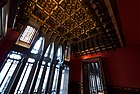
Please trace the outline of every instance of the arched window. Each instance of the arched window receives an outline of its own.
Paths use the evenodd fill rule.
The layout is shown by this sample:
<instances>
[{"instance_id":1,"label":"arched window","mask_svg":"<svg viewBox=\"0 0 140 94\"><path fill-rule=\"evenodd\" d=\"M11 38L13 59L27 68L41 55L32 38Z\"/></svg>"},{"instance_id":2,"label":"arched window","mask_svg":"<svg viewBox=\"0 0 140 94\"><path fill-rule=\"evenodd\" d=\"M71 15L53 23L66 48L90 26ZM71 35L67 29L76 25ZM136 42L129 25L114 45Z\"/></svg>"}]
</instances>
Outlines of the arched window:
<instances>
[{"instance_id":1,"label":"arched window","mask_svg":"<svg viewBox=\"0 0 140 94\"><path fill-rule=\"evenodd\" d=\"M48 47L46 51L44 56L44 60L42 62L40 70L38 76L36 84L34 89L34 93L37 93L39 86L40 81L43 73L43 70L46 71L44 72L45 76L43 77L44 79L42 87L41 93L45 93L46 89L46 86L48 81L48 77L49 75L51 62L53 58L54 52L54 43L51 43Z\"/></svg>"}]
</instances>

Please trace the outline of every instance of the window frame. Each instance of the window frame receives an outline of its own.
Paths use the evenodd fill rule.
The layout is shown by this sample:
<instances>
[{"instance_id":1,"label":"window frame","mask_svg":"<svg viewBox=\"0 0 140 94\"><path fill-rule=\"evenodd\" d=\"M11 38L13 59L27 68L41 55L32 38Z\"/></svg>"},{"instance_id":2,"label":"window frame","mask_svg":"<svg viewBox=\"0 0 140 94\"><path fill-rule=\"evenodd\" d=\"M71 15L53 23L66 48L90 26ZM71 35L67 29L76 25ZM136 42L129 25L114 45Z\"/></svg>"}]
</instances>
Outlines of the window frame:
<instances>
[{"instance_id":1,"label":"window frame","mask_svg":"<svg viewBox=\"0 0 140 94\"><path fill-rule=\"evenodd\" d=\"M15 44L26 48L30 48L35 38L38 35L38 31L36 27L30 24L27 24L22 31L22 32L18 38ZM21 40L21 38L25 31L26 32L25 30L27 29L28 26L32 27L35 30L33 34L33 36L28 39L31 39L29 43L28 42ZM28 31L27 32L28 32Z\"/></svg>"}]
</instances>

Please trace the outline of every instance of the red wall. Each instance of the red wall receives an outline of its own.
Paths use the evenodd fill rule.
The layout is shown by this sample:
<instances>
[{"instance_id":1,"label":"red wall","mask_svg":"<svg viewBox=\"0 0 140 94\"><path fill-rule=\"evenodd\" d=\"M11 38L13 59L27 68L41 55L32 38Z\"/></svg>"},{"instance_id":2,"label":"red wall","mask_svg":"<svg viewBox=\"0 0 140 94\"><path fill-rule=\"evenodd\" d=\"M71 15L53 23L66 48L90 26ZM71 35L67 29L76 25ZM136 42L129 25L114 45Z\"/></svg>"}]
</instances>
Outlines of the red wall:
<instances>
[{"instance_id":1,"label":"red wall","mask_svg":"<svg viewBox=\"0 0 140 94\"><path fill-rule=\"evenodd\" d=\"M8 32L6 36L1 40L0 41L0 66L1 64L5 58L12 47L19 35L19 33L14 30L8 30Z\"/></svg>"},{"instance_id":2,"label":"red wall","mask_svg":"<svg viewBox=\"0 0 140 94\"><path fill-rule=\"evenodd\" d=\"M79 57L75 57L72 55L71 54L70 63L70 81L74 81L79 82L81 81L81 68L82 66L81 63L82 65L81 60Z\"/></svg>"},{"instance_id":3,"label":"red wall","mask_svg":"<svg viewBox=\"0 0 140 94\"><path fill-rule=\"evenodd\" d=\"M118 11L121 22L122 27L123 31L126 41L126 43L127 47L136 45L140 45L140 0L116 0L117 2Z\"/></svg>"},{"instance_id":4,"label":"red wall","mask_svg":"<svg viewBox=\"0 0 140 94\"><path fill-rule=\"evenodd\" d=\"M118 49L116 51L112 51L108 54L110 55L104 55L103 57L104 65L105 75L107 82L109 85L118 86L131 87L136 88L140 88L140 77L139 73L140 69L140 59L139 61L140 53L139 55L140 50L140 46L135 46L137 47L133 47Z\"/></svg>"}]
</instances>

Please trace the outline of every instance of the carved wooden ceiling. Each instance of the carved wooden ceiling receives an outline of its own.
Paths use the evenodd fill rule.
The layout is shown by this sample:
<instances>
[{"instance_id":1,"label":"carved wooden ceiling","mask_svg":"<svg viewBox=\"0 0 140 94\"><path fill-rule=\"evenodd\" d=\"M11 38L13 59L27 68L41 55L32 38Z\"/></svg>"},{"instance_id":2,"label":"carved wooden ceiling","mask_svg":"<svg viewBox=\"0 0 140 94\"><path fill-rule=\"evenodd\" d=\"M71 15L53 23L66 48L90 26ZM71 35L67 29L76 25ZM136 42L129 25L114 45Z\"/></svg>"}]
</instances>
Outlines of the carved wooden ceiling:
<instances>
[{"instance_id":1,"label":"carved wooden ceiling","mask_svg":"<svg viewBox=\"0 0 140 94\"><path fill-rule=\"evenodd\" d=\"M41 31L45 34L49 32L51 32L57 36L59 36L63 38L71 44L72 48L73 51L75 55L81 55L102 51L113 48L121 47L121 39L119 33L115 33L118 32L115 28L114 24L109 14L108 9L104 1L105 0L20 0L19 5L17 11L17 19L15 28L18 29L28 21L28 19L32 19L39 23L41 27L42 27L46 30ZM50 36L52 35L51 33Z\"/></svg>"}]
</instances>

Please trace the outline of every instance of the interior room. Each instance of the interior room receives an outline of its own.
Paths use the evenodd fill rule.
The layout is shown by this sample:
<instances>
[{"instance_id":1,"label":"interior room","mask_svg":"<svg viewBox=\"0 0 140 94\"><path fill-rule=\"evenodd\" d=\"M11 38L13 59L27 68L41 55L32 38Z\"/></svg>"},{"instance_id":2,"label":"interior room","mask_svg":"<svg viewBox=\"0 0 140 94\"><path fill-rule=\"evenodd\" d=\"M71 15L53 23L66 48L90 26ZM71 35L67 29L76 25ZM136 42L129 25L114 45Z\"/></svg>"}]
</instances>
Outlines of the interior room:
<instances>
[{"instance_id":1,"label":"interior room","mask_svg":"<svg viewBox=\"0 0 140 94\"><path fill-rule=\"evenodd\" d=\"M0 3L0 94L140 94L140 77L139 73L140 69L140 59L139 61L140 53L140 30L140 17L140 0L1 0Z\"/></svg>"}]
</instances>

